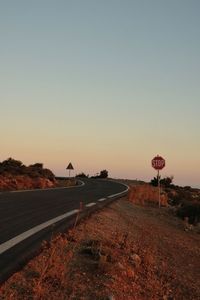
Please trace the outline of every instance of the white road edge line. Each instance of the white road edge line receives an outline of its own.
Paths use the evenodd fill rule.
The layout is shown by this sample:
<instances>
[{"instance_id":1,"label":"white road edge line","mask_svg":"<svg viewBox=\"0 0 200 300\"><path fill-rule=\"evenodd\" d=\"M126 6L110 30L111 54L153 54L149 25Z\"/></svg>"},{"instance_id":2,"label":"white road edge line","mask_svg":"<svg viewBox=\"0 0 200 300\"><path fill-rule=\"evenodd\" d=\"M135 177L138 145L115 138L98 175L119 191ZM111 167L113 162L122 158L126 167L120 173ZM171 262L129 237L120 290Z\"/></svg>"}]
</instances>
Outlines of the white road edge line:
<instances>
[{"instance_id":1,"label":"white road edge line","mask_svg":"<svg viewBox=\"0 0 200 300\"><path fill-rule=\"evenodd\" d=\"M112 198L117 196L122 195L127 192L129 191L130 187L127 185L123 183L119 182L116 183L120 183L120 184L125 186L126 188L127 189L123 191L109 196L106 198ZM117 181L113 181L111 180L109 181L115 182Z\"/></svg>"},{"instance_id":2,"label":"white road edge line","mask_svg":"<svg viewBox=\"0 0 200 300\"><path fill-rule=\"evenodd\" d=\"M94 202L92 202L85 205L87 207L91 207L97 204Z\"/></svg>"},{"instance_id":3,"label":"white road edge line","mask_svg":"<svg viewBox=\"0 0 200 300\"><path fill-rule=\"evenodd\" d=\"M114 197L122 195L128 192L130 188L128 185L123 183L112 180L107 180L111 182L116 182L121 184L122 185L126 187L127 188L123 191L112 195L107 196L107 198L103 198L97 200L100 202L101 202L111 198L115 198Z\"/></svg>"},{"instance_id":4,"label":"white road edge line","mask_svg":"<svg viewBox=\"0 0 200 300\"><path fill-rule=\"evenodd\" d=\"M100 202L107 200L105 199L107 198L102 198L97 200Z\"/></svg>"},{"instance_id":5,"label":"white road edge line","mask_svg":"<svg viewBox=\"0 0 200 300\"><path fill-rule=\"evenodd\" d=\"M31 236L45 228L59 221L72 215L77 213L80 210L76 209L71 211L52 219L45 222L32 228L29 230L1 244L0 245L0 254L1 254L9 249L13 247L27 238ZM125 193L129 190L129 186L125 184L121 183L119 183L125 186L126 186L126 190L122 192L108 196L107 198L113 198L113 197L124 194ZM63 188L56 188L46 189L40 190L42 189L36 189L40 191L41 191L57 189L62 189L71 188L73 187L67 187ZM91 207L95 205L96 205L95 201L90 203L86 204L86 207ZM79 187L85 185L84 181L80 181L82 184L74 187ZM27 190L22 190L23 191L10 191L13 192L27 192ZM104 201L107 199L106 198L102 198L97 201ZM37 191L35 190L28 190L29 191Z\"/></svg>"},{"instance_id":6,"label":"white road edge line","mask_svg":"<svg viewBox=\"0 0 200 300\"><path fill-rule=\"evenodd\" d=\"M26 231L19 235L1 244L0 245L0 254L1 254L19 243L31 236L45 228L59 221L75 214L78 213L79 210L78 209L74 209L74 210L68 212L64 214L52 219L34 227L27 231Z\"/></svg>"}]
</instances>

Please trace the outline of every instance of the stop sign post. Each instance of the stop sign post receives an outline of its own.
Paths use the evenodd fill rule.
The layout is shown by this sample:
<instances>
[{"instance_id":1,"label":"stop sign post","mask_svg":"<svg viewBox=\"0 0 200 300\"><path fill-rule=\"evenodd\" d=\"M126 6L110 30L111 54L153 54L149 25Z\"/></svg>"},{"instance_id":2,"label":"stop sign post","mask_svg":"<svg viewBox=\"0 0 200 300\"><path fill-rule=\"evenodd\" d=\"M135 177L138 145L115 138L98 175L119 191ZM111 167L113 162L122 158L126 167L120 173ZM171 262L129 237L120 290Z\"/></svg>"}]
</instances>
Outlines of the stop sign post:
<instances>
[{"instance_id":1,"label":"stop sign post","mask_svg":"<svg viewBox=\"0 0 200 300\"><path fill-rule=\"evenodd\" d=\"M163 169L165 166L165 159L158 155L152 159L152 167L158 171L157 175L158 181L158 185L159 201L159 209L160 207L160 176L159 171Z\"/></svg>"}]
</instances>

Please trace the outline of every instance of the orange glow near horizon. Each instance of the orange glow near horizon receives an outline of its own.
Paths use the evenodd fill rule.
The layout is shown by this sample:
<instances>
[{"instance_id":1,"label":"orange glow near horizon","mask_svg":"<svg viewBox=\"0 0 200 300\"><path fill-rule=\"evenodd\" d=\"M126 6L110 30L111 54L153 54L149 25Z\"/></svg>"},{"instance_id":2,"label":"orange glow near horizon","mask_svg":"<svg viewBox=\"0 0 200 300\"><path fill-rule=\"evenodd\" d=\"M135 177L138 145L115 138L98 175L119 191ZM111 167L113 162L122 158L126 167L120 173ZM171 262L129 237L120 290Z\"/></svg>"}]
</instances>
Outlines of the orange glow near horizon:
<instances>
[{"instance_id":1,"label":"orange glow near horizon","mask_svg":"<svg viewBox=\"0 0 200 300\"><path fill-rule=\"evenodd\" d=\"M0 73L1 83L0 95L1 107L1 121L0 132L1 138L0 161L12 157L20 160L27 164L41 162L57 175L64 175L66 166L71 161L75 167L74 173L84 172L93 175L103 169L107 169L111 177L139 179L149 181L155 174L150 161L158 153L166 159L166 166L160 175L165 176L174 175L174 183L181 185L200 186L200 131L200 91L199 87L200 69L200 39L198 39L200 24L199 11L200 7L198 1L191 3L178 1L172 2L147 1L143 4L138 1L112 1L107 3L96 1L91 5L91 1L68 2L63 0L59 5L55 2L49 4L41 3L38 11L38 2L19 4L13 1L11 10L8 2L2 3L0 13L1 43L0 55L1 63Z\"/></svg>"}]
</instances>

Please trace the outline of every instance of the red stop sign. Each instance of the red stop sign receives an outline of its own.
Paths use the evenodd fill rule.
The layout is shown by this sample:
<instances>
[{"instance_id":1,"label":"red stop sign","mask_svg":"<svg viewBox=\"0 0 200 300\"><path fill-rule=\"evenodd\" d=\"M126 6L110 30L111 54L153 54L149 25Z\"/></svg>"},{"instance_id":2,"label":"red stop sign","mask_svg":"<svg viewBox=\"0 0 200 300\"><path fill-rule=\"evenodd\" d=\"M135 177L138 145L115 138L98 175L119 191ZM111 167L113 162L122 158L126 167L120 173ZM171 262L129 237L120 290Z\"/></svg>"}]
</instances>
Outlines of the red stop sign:
<instances>
[{"instance_id":1,"label":"red stop sign","mask_svg":"<svg viewBox=\"0 0 200 300\"><path fill-rule=\"evenodd\" d=\"M165 166L165 159L164 159L160 156L158 155L152 159L152 167L156 169L156 170L160 170L164 168Z\"/></svg>"}]
</instances>

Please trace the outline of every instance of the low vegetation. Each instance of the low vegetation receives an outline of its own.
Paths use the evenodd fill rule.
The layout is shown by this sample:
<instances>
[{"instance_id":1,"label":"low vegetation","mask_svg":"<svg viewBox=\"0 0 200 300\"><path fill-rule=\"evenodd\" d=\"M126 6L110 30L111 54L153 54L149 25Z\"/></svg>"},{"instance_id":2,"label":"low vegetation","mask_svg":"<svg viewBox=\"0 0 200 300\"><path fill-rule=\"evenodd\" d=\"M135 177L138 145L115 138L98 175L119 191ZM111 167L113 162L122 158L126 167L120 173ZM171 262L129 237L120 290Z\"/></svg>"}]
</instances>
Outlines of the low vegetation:
<instances>
[{"instance_id":1,"label":"low vegetation","mask_svg":"<svg viewBox=\"0 0 200 300\"><path fill-rule=\"evenodd\" d=\"M42 253L26 265L23 270L13 275L0 289L0 300L23 300L27 299L44 300L66 299L71 300L114 300L179 299L186 300L199 299L200 291L200 279L199 275L200 265L199 253L200 241L200 236L185 232L183 222L169 213L168 208L159 209L151 206L136 205L122 198L100 212L97 212L67 233L53 237L51 243L44 243Z\"/></svg>"},{"instance_id":2,"label":"low vegetation","mask_svg":"<svg viewBox=\"0 0 200 300\"><path fill-rule=\"evenodd\" d=\"M91 176L92 179L93 178L99 178L101 179L108 178L108 171L106 170L101 170L103 171L99 171L101 172L96 174L97 175ZM90 178L89 174L87 175L83 172L82 172L78 174L77 173L76 178L89 178L89 176Z\"/></svg>"},{"instance_id":3,"label":"low vegetation","mask_svg":"<svg viewBox=\"0 0 200 300\"><path fill-rule=\"evenodd\" d=\"M163 191L167 194L168 198L168 204L174 207L174 210L177 216L184 220L190 224L196 225L200 223L200 190L198 189L191 188L190 186L181 187L173 184L173 176L169 177L167 177L160 180L161 186ZM150 184L154 186L158 186L158 180L155 176L151 181Z\"/></svg>"},{"instance_id":4,"label":"low vegetation","mask_svg":"<svg viewBox=\"0 0 200 300\"><path fill-rule=\"evenodd\" d=\"M200 191L196 189L179 187L174 187L170 189L166 189L169 196L169 203L173 206L175 207L177 215L178 216L185 220L187 220L190 224L197 225L200 221Z\"/></svg>"},{"instance_id":5,"label":"low vegetation","mask_svg":"<svg viewBox=\"0 0 200 300\"><path fill-rule=\"evenodd\" d=\"M32 178L41 177L46 178L53 181L55 178L54 174L49 169L43 168L43 164L41 163L36 163L32 165L26 166L21 162L21 161L10 158L8 158L8 159L2 162L0 162L0 175L5 175L9 174L14 175L27 175Z\"/></svg>"},{"instance_id":6,"label":"low vegetation","mask_svg":"<svg viewBox=\"0 0 200 300\"><path fill-rule=\"evenodd\" d=\"M108 172L106 169L99 172L101 173L96 175L97 176L92 176L92 178L98 178L103 179L108 178Z\"/></svg>"},{"instance_id":7,"label":"low vegetation","mask_svg":"<svg viewBox=\"0 0 200 300\"><path fill-rule=\"evenodd\" d=\"M83 172L82 172L78 174L77 173L76 178L89 178L89 175L87 175Z\"/></svg>"},{"instance_id":8,"label":"low vegetation","mask_svg":"<svg viewBox=\"0 0 200 300\"><path fill-rule=\"evenodd\" d=\"M32 165L28 166L24 165L21 161L13 159L14 158L8 158L8 159L0 163L0 190L9 190L28 189L41 188L52 187L56 186L56 180L54 175L50 169L44 168L42 163L36 163Z\"/></svg>"}]
</instances>

